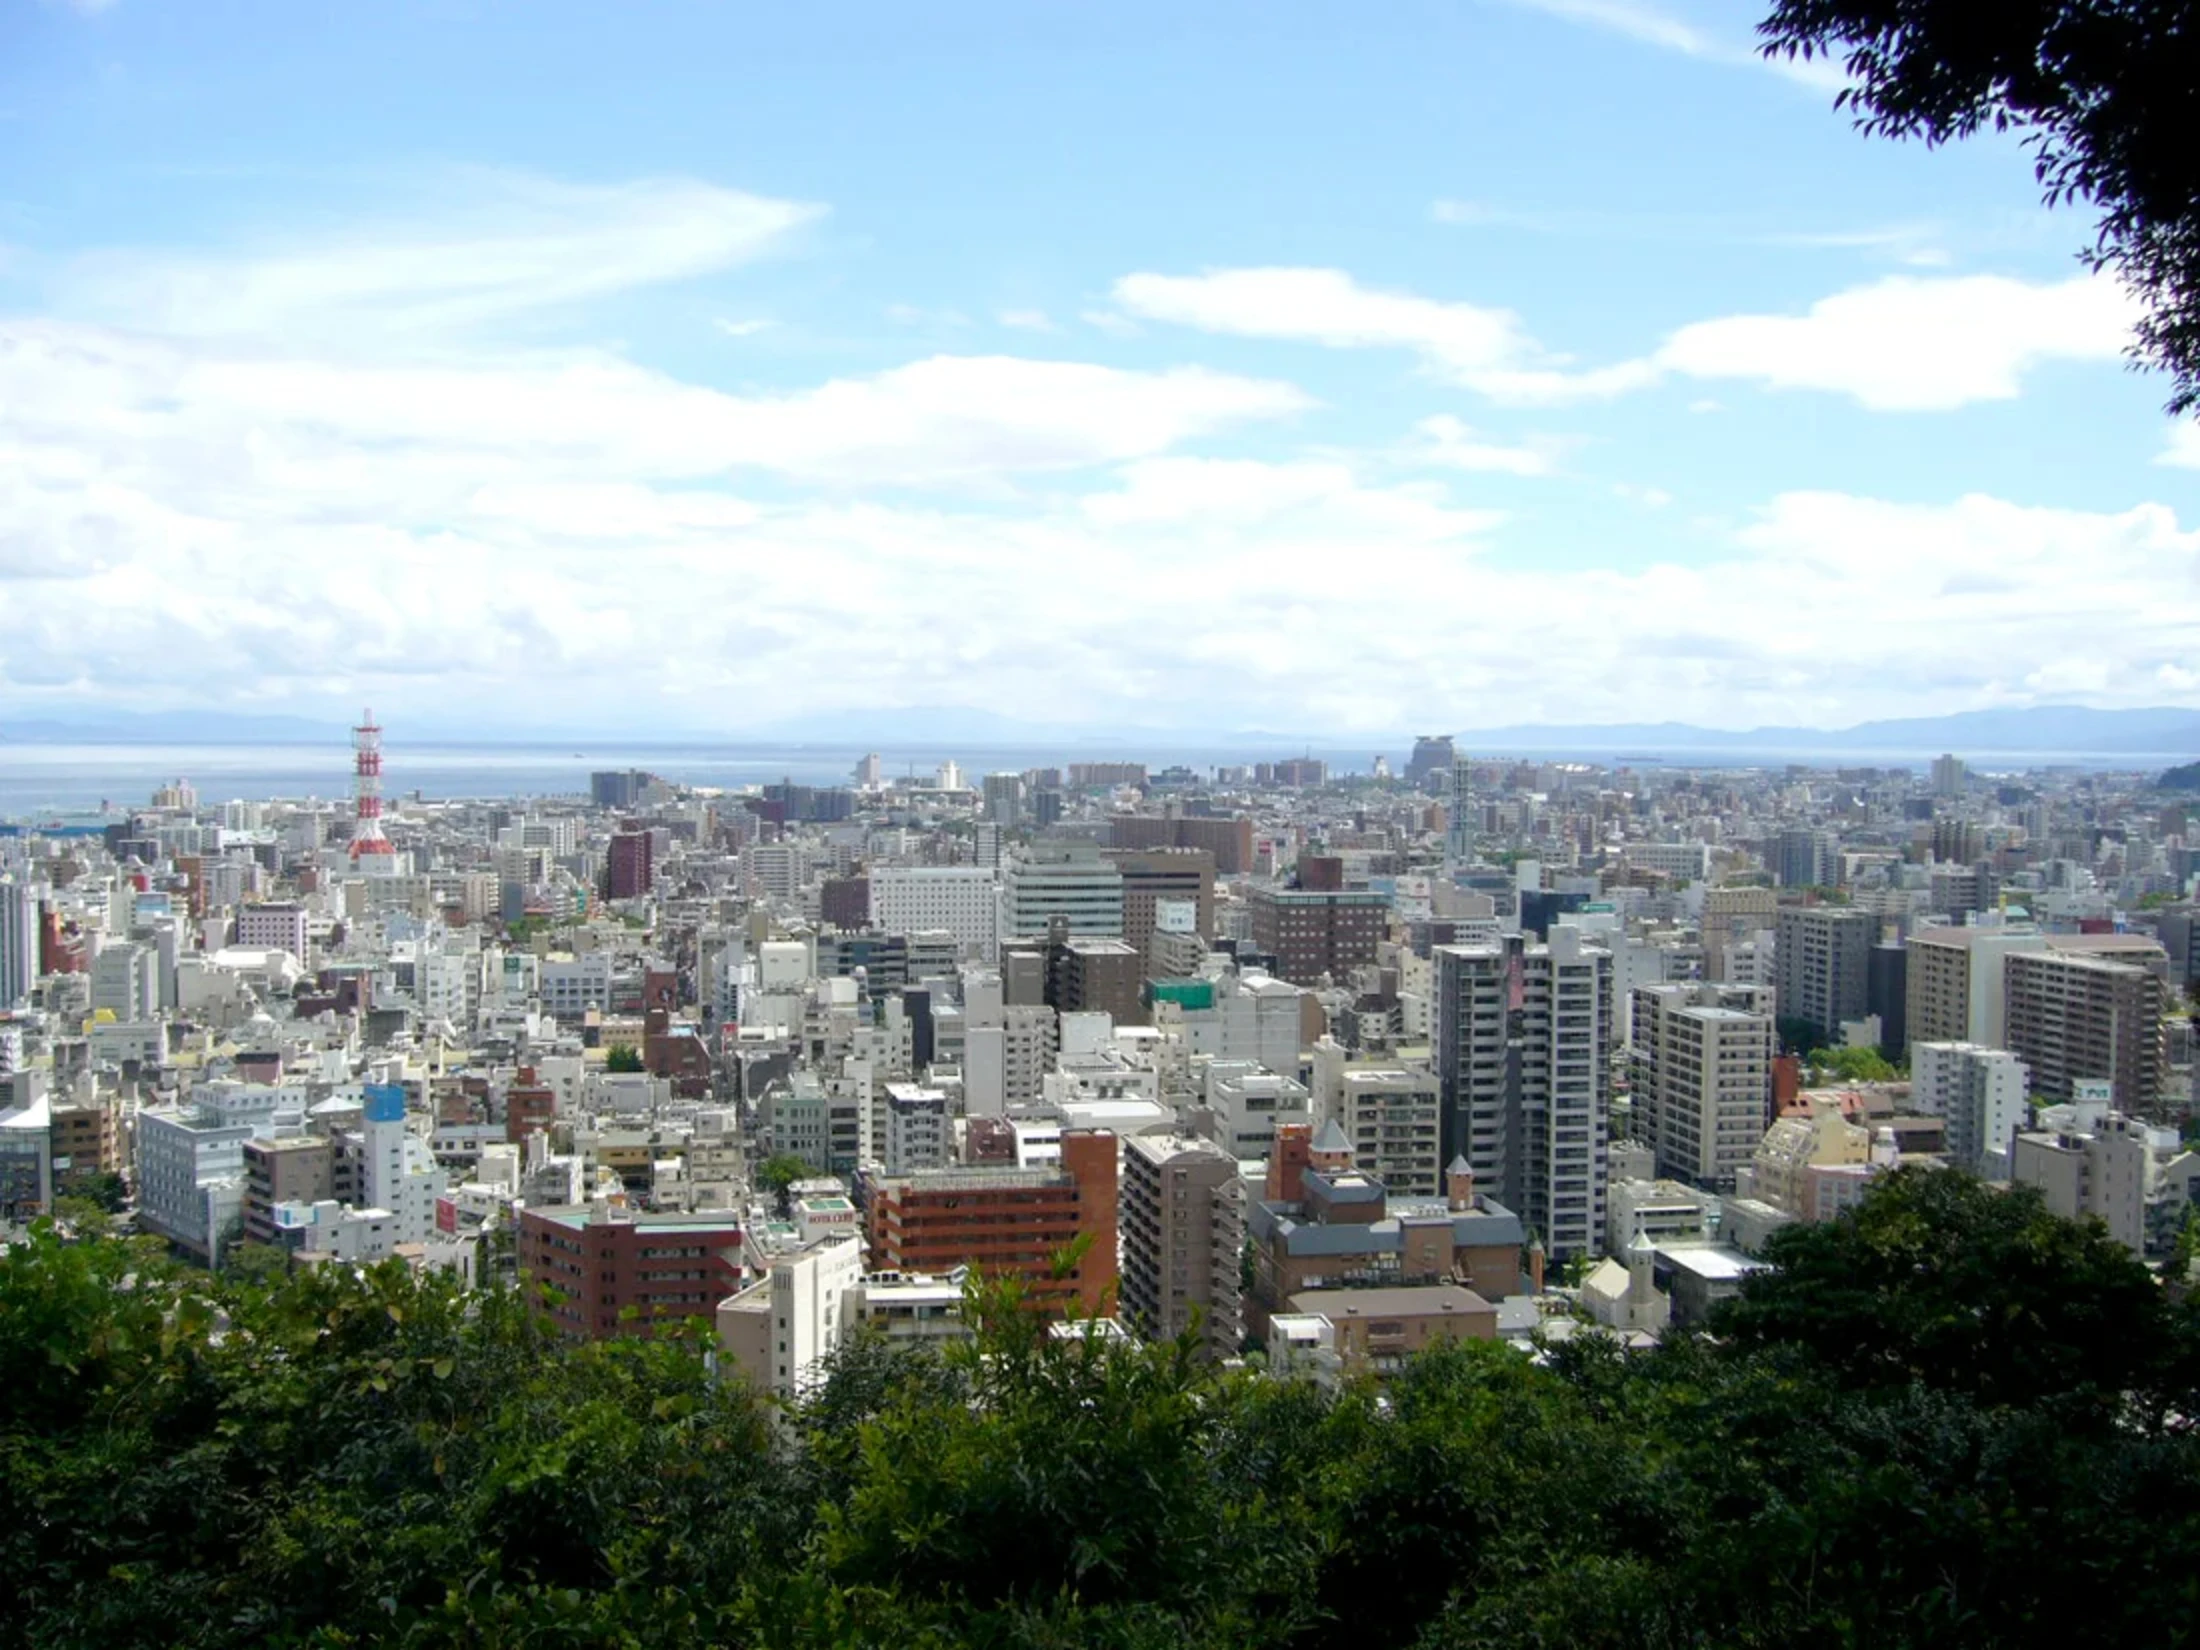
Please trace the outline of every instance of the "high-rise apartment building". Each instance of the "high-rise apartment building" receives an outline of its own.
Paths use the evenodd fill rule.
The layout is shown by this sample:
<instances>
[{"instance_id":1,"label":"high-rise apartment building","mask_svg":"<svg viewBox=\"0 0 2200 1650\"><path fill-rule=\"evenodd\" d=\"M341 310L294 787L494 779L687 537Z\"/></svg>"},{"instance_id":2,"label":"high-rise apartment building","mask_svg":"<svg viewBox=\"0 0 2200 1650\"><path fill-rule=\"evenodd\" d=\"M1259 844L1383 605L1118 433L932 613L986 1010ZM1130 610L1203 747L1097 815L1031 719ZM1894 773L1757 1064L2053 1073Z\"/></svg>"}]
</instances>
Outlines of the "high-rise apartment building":
<instances>
[{"instance_id":1,"label":"high-rise apartment building","mask_svg":"<svg viewBox=\"0 0 2200 1650\"><path fill-rule=\"evenodd\" d=\"M1117 867L1084 844L1041 844L1011 856L1003 868L1001 892L1001 938L1047 938L1059 918L1069 935L1121 938L1124 930L1123 876Z\"/></svg>"},{"instance_id":2,"label":"high-rise apartment building","mask_svg":"<svg viewBox=\"0 0 2200 1650\"><path fill-rule=\"evenodd\" d=\"M0 1011L15 1008L29 993L39 978L40 909L29 884L0 879Z\"/></svg>"},{"instance_id":3,"label":"high-rise apartment building","mask_svg":"<svg viewBox=\"0 0 2200 1650\"><path fill-rule=\"evenodd\" d=\"M643 830L622 830L611 837L607 855L607 875L608 897L613 900L629 900L645 897L652 889L654 877L652 834Z\"/></svg>"},{"instance_id":4,"label":"high-rise apartment building","mask_svg":"<svg viewBox=\"0 0 2200 1650\"><path fill-rule=\"evenodd\" d=\"M1495 947L1439 947L1435 1048L1443 1096L1446 1156L1464 1156L1478 1183L1504 1187L1504 1203L1541 1236L1550 1255L1562 1259L1594 1253L1603 1229L1611 1091L1610 1042L1613 1017L1613 962L1610 952L1584 944L1580 930L1556 926L1548 943L1515 952Z\"/></svg>"},{"instance_id":5,"label":"high-rise apartment building","mask_svg":"<svg viewBox=\"0 0 2200 1650\"><path fill-rule=\"evenodd\" d=\"M2032 928L1991 926L1926 929L1910 936L1906 946L1905 991L1905 1028L1910 1043L1929 1042L1973 1043L1992 1047L2006 1044L2006 958L2019 953L2047 949L2047 938Z\"/></svg>"},{"instance_id":6,"label":"high-rise apartment building","mask_svg":"<svg viewBox=\"0 0 2200 1650\"><path fill-rule=\"evenodd\" d=\"M1338 1076L1333 1119L1349 1141L1356 1165L1383 1182L1392 1195L1405 1198L1429 1198L1442 1195L1441 1090L1435 1075L1426 1069L1386 1066L1345 1068Z\"/></svg>"},{"instance_id":7,"label":"high-rise apartment building","mask_svg":"<svg viewBox=\"0 0 2200 1650\"><path fill-rule=\"evenodd\" d=\"M1835 841L1831 833L1822 829L1792 828L1780 831L1773 841L1768 858L1776 882L1784 889L1834 885L1838 881L1839 860Z\"/></svg>"},{"instance_id":8,"label":"high-rise apartment building","mask_svg":"<svg viewBox=\"0 0 2200 1650\"><path fill-rule=\"evenodd\" d=\"M2159 1100L2167 1070L2163 1020L2169 1002L2163 980L2148 967L2083 952L2040 952L2013 954L2006 959L2007 1045L2029 1068L2033 1094L2055 1101L2071 1099L2074 1083L2089 1079L2110 1081L2113 1103L2120 1112L2139 1113Z\"/></svg>"},{"instance_id":9,"label":"high-rise apartment building","mask_svg":"<svg viewBox=\"0 0 2200 1650\"><path fill-rule=\"evenodd\" d=\"M1023 776L1018 772L996 772L985 775L982 784L982 811L986 821L1007 830L1017 829L1023 822L1025 791Z\"/></svg>"},{"instance_id":10,"label":"high-rise apartment building","mask_svg":"<svg viewBox=\"0 0 2200 1650\"><path fill-rule=\"evenodd\" d=\"M1723 1192L1749 1163L1771 1119L1773 1057L1776 1044L1771 992L1763 987L1734 984L1663 984L1638 988L1633 995L1635 1067L1632 1089L1637 1135L1655 1150L1658 1174Z\"/></svg>"},{"instance_id":11,"label":"high-rise apartment building","mask_svg":"<svg viewBox=\"0 0 2200 1650\"><path fill-rule=\"evenodd\" d=\"M1133 1136L1124 1141L1120 1197L1122 1318L1142 1338L1159 1341L1196 1331L1209 1357L1217 1361L1236 1354L1241 1336L1241 1262L1244 1239L1244 1199L1236 1160L1211 1141L1171 1134Z\"/></svg>"},{"instance_id":12,"label":"high-rise apartment building","mask_svg":"<svg viewBox=\"0 0 2200 1650\"><path fill-rule=\"evenodd\" d=\"M1912 1110L1944 1119L1946 1151L1951 1164L1987 1179L2007 1179L2013 1138L2026 1121L2029 1088L2027 1067L2014 1052L1961 1042L1919 1042L1911 1044Z\"/></svg>"},{"instance_id":13,"label":"high-rise apartment building","mask_svg":"<svg viewBox=\"0 0 2200 1650\"><path fill-rule=\"evenodd\" d=\"M975 1168L938 1170L880 1178L869 1187L867 1225L873 1270L939 1275L965 1265L1021 1279L1035 1305L1055 1314L1089 1318L1108 1311L1118 1280L1118 1140L1111 1130L1064 1130L1059 1167L1048 1169ZM1057 1259L1081 1244L1076 1263L1057 1276Z\"/></svg>"},{"instance_id":14,"label":"high-rise apartment building","mask_svg":"<svg viewBox=\"0 0 2200 1650\"><path fill-rule=\"evenodd\" d=\"M1451 769L1447 795L1445 860L1448 866L1456 867L1471 864L1474 860L1478 833L1470 765L1464 758L1455 760Z\"/></svg>"},{"instance_id":15,"label":"high-rise apartment building","mask_svg":"<svg viewBox=\"0 0 2200 1650\"><path fill-rule=\"evenodd\" d=\"M1799 1022L1820 1045L1839 1044L1843 1022L1863 1019L1869 999L1869 949L1878 936L1880 922L1867 912L1836 906L1787 906L1778 910L1776 932L1777 1015L1784 1020Z\"/></svg>"}]
</instances>

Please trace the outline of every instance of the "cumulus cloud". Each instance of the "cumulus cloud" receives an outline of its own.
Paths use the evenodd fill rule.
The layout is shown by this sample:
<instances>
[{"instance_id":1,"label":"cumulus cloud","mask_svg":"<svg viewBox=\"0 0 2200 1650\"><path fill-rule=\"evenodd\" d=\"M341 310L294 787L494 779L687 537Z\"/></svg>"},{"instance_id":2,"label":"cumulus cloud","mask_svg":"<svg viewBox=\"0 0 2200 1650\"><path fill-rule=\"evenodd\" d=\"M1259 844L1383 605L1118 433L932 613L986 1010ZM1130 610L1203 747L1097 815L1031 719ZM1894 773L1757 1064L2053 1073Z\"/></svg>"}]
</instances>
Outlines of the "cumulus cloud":
<instances>
[{"instance_id":1,"label":"cumulus cloud","mask_svg":"<svg viewBox=\"0 0 2200 1650\"><path fill-rule=\"evenodd\" d=\"M2080 680L2103 702L2157 701L2191 666L2200 539L2159 506L2114 515L2034 510L1983 497L1924 507L1831 493L1787 493L1735 529L1675 523L1692 555L1583 568L1559 521L1492 508L1490 478L1549 474L1562 448L1436 416L1364 455L1202 452L1199 443L1292 424L1313 403L1289 383L1183 365L1127 369L1001 354L936 354L814 381L733 392L599 350L547 351L506 338L502 324L588 295L533 239L496 230L506 273L432 279L403 254L346 283L288 251L189 262L239 273L228 313L119 327L96 309L0 323L0 703L75 693L133 705L248 703L450 719L455 705L543 724L619 702L663 729L717 729L811 710L892 703L1039 705L1068 720L1283 726L1326 732L1531 719L1845 720L1919 707L1918 660L1962 702ZM1395 347L1495 399L1532 399L1539 379L1594 379L1542 349L1507 312L1371 291L1332 271L1251 271L1252 280L1151 277L1118 293L1118 314L1339 347ZM708 252L675 234L596 281L645 282L780 244L725 236ZM1694 366L1646 358L1616 371L1731 376L1755 347L1698 340ZM1831 650L1794 645L1796 614L1870 613ZM143 291L176 294L182 259L154 258ZM591 198L615 219L639 196L616 189ZM1884 387L1862 372L1830 388Z\"/></svg>"},{"instance_id":2,"label":"cumulus cloud","mask_svg":"<svg viewBox=\"0 0 2200 1650\"><path fill-rule=\"evenodd\" d=\"M1192 277L1137 272L1115 282L1113 300L1133 316L1242 337L1300 340L1334 348L1382 347L1411 350L1441 375L1500 401L1533 405L1607 396L1647 381L1653 370L1638 362L1592 372L1574 372L1542 350L1512 311L1460 301L1444 301L1364 286L1343 271L1322 268L1274 267L1211 271Z\"/></svg>"},{"instance_id":3,"label":"cumulus cloud","mask_svg":"<svg viewBox=\"0 0 2200 1650\"><path fill-rule=\"evenodd\" d=\"M1164 451L1168 436L1272 404L1273 391L1235 381L946 358L756 404L598 362L574 379L440 377L291 363L278 376L82 329L28 339L19 325L0 337L0 692L100 692L130 703L375 703L389 719L449 715L453 703L536 722L627 702L667 729L887 702L1033 704L1065 718L1153 724L1178 705L1189 723L1382 732L1412 723L1675 716L1720 724L1848 720L1918 708L1921 658L1955 702L2033 696L2091 669L2100 702L2157 702L2200 625L2200 537L2159 506L2114 514L2030 509L1984 497L1931 506L1795 492L1701 541L1698 560L1588 569L1556 557L1558 525L1490 509L1473 472L1399 484L1340 457L1258 460ZM874 478L1064 457L1084 465L1035 470L1006 498L881 492ZM1794 645L1795 614L1870 613L1831 650ZM799 469L725 463L728 430L752 447ZM430 439L401 438L406 413L429 420Z\"/></svg>"},{"instance_id":4,"label":"cumulus cloud","mask_svg":"<svg viewBox=\"0 0 2200 1650\"><path fill-rule=\"evenodd\" d=\"M1939 279L1896 277L1821 300L1802 315L1745 315L1701 322L1679 329L1654 355L1657 366L1693 377L1753 379L1775 387L1816 389L1849 395L1867 407L1884 410L1938 410L2017 396L2024 371L2043 362L2113 360L2127 349L2140 307L2124 287L2110 277L2090 275L2041 285L1992 275Z\"/></svg>"},{"instance_id":5,"label":"cumulus cloud","mask_svg":"<svg viewBox=\"0 0 2200 1650\"><path fill-rule=\"evenodd\" d=\"M1674 376L1746 379L1781 388L1807 388L1843 394L1878 410L1940 410L2017 395L2024 372L2044 362L2114 360L2128 347L2140 306L2111 276L2087 275L2056 283L2031 283L2000 276L1892 277L1820 300L1803 313L1728 316L1685 325L1642 359L1583 369L1543 350L1512 311L1370 288L1337 269L1267 268L1215 271L1190 277L1133 274L1116 283L1115 300L1135 315L1223 334L1302 341L1332 348L1393 348L1413 351L1436 373L1503 404L1544 405L1609 398Z\"/></svg>"},{"instance_id":6,"label":"cumulus cloud","mask_svg":"<svg viewBox=\"0 0 2200 1650\"><path fill-rule=\"evenodd\" d=\"M2200 425L2186 420L2172 426L2167 447L2157 459L2158 463L2187 468L2200 469Z\"/></svg>"}]
</instances>

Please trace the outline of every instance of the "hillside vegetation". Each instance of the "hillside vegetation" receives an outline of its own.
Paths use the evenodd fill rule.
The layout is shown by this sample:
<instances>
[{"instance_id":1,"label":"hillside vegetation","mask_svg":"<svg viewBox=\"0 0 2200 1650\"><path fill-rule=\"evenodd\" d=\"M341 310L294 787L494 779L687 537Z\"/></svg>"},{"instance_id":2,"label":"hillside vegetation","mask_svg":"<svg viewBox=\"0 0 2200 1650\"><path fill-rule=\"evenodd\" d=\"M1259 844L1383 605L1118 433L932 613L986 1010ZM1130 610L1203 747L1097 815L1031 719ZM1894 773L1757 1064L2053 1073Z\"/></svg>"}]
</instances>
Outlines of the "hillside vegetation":
<instances>
[{"instance_id":1,"label":"hillside vegetation","mask_svg":"<svg viewBox=\"0 0 2200 1650\"><path fill-rule=\"evenodd\" d=\"M40 1237L0 1258L0 1475L8 1521L0 1553L0 1650L16 1646L1230 1646L2189 1645L2200 1604L2200 1444L2189 1428L2200 1361L2193 1316L2104 1236L1948 1173L1903 1172L1843 1222L1785 1236L1781 1270L1729 1310L1717 1342L1682 1337L1650 1356L1573 1343L1540 1367L1507 1346L1469 1345L1424 1355L1382 1394L1199 1369L1188 1347L1125 1348L1050 1338L1004 1289L976 1287L977 1349L947 1356L856 1346L813 1404L782 1418L710 1374L699 1341L555 1346L510 1292L467 1296L394 1267L230 1283L166 1269L126 1243Z\"/></svg>"}]
</instances>

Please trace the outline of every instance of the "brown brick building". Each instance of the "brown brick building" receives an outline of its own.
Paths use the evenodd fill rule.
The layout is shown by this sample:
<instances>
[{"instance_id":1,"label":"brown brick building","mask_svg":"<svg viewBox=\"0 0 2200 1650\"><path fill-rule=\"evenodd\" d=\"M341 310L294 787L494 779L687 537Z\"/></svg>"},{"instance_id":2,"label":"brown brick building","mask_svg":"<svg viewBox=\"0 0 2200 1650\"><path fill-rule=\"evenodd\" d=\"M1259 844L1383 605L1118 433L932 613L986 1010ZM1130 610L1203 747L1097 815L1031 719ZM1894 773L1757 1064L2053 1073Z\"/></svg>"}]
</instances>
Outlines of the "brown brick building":
<instances>
[{"instance_id":1,"label":"brown brick building","mask_svg":"<svg viewBox=\"0 0 2200 1650\"><path fill-rule=\"evenodd\" d=\"M1154 932L1156 901L1167 898L1193 901L1197 933L1206 941L1214 939L1216 856L1208 849L1171 847L1147 850L1111 849L1104 855L1120 869L1123 881L1123 939L1143 957L1149 953Z\"/></svg>"},{"instance_id":2,"label":"brown brick building","mask_svg":"<svg viewBox=\"0 0 2200 1650\"><path fill-rule=\"evenodd\" d=\"M556 1293L540 1302L540 1309L560 1331L572 1339L593 1340L654 1333L654 1325L673 1319L711 1319L719 1302L739 1289L743 1281L741 1228L731 1212L639 1213L608 1205L568 1205L523 1210L519 1234L519 1263L522 1280L532 1287L548 1284Z\"/></svg>"},{"instance_id":3,"label":"brown brick building","mask_svg":"<svg viewBox=\"0 0 2200 1650\"><path fill-rule=\"evenodd\" d=\"M1247 875L1253 867L1253 831L1250 817L1174 817L1150 815L1118 815L1110 821L1110 846L1119 849L1203 849L1212 854L1217 872L1223 876Z\"/></svg>"},{"instance_id":4,"label":"brown brick building","mask_svg":"<svg viewBox=\"0 0 2200 1650\"><path fill-rule=\"evenodd\" d=\"M1100 1011L1108 1013L1117 1026L1145 1024L1149 1019L1142 1002L1145 967L1145 953L1120 940L1074 938L1049 946L1046 956L1045 1003L1060 1013Z\"/></svg>"},{"instance_id":5,"label":"brown brick building","mask_svg":"<svg viewBox=\"0 0 2200 1650\"><path fill-rule=\"evenodd\" d=\"M1272 1179L1281 1195L1254 1200L1247 1226L1253 1250L1253 1288L1245 1312L1248 1331L1264 1336L1275 1312L1322 1310L1299 1299L1309 1292L1455 1283L1491 1302L1519 1292L1523 1226L1513 1212L1475 1192L1472 1174L1455 1163L1444 1199L1391 1199L1380 1180L1331 1159L1331 1168L1290 1165Z\"/></svg>"},{"instance_id":6,"label":"brown brick building","mask_svg":"<svg viewBox=\"0 0 2200 1650\"><path fill-rule=\"evenodd\" d=\"M1375 962L1379 945L1390 930L1389 896L1371 891L1329 891L1298 889L1256 889L1249 902L1254 945L1275 958L1277 976L1292 983L1311 987L1325 974L1340 982L1351 969Z\"/></svg>"},{"instance_id":7,"label":"brown brick building","mask_svg":"<svg viewBox=\"0 0 2200 1650\"><path fill-rule=\"evenodd\" d=\"M1025 1280L1033 1300L1057 1315L1087 1317L1112 1313L1117 1280L1117 1138L1110 1130L1070 1130L1063 1133L1059 1169L964 1168L928 1171L879 1179L869 1188L867 1214L871 1264L876 1270L938 1275L968 1264L990 1275L1014 1274ZM1076 1268L1063 1278L1051 1276L1056 1257L1084 1235L1091 1239Z\"/></svg>"}]
</instances>

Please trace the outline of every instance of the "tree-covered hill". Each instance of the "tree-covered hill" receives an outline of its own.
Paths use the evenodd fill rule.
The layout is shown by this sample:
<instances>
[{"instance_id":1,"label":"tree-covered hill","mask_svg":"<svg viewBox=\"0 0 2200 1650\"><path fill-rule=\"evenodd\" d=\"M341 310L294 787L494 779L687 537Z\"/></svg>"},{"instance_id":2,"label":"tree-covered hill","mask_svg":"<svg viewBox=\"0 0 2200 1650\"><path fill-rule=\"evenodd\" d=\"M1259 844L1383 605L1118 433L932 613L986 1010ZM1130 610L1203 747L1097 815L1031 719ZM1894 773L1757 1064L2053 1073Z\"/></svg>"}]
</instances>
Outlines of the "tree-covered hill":
<instances>
[{"instance_id":1,"label":"tree-covered hill","mask_svg":"<svg viewBox=\"0 0 2200 1650\"><path fill-rule=\"evenodd\" d=\"M1383 1394L1202 1370L1187 1347L1129 1348L1051 1338L999 1290L975 1291L979 1348L945 1356L858 1345L812 1404L781 1419L709 1374L702 1345L674 1340L560 1348L510 1294L464 1296L396 1269L229 1283L167 1270L128 1244L38 1238L0 1258L0 1475L8 1521L0 1556L0 1647L348 1645L1330 1646L2187 1645L2200 1627L2200 1474L2193 1317L2104 1236L1952 1175L1900 1173L1842 1223L1787 1234L1770 1276L1706 1339L1635 1357L1574 1342L1537 1365L1508 1347L1470 1344L1424 1355Z\"/></svg>"}]
</instances>

